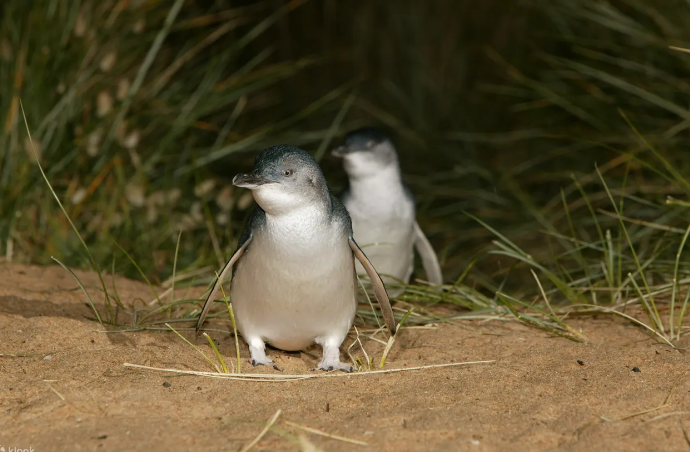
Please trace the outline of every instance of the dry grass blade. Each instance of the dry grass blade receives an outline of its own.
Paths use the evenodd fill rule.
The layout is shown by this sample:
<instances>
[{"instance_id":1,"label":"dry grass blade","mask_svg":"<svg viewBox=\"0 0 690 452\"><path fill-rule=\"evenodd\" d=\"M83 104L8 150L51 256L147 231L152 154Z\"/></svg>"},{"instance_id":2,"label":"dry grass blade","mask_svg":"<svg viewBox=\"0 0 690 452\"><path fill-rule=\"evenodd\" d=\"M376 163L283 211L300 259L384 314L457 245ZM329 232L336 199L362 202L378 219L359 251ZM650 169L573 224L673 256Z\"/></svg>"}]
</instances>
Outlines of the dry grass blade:
<instances>
[{"instance_id":1,"label":"dry grass blade","mask_svg":"<svg viewBox=\"0 0 690 452\"><path fill-rule=\"evenodd\" d=\"M95 315L97 320L100 324L104 323L90 295L83 284L78 276L68 267L64 264L55 258L53 256L52 259L56 262L69 273L75 280L84 294L87 298L88 303Z\"/></svg>"},{"instance_id":2,"label":"dry grass blade","mask_svg":"<svg viewBox=\"0 0 690 452\"><path fill-rule=\"evenodd\" d=\"M356 361L362 361L358 358L355 360L350 353L351 347L358 343L364 355L364 358L366 362L366 370L371 370L371 364L372 360L370 358L361 340L360 335L358 328L354 326L355 333L356 335L354 340L350 347L348 347L347 352L351 359L356 369L358 365Z\"/></svg>"},{"instance_id":3,"label":"dry grass blade","mask_svg":"<svg viewBox=\"0 0 690 452\"><path fill-rule=\"evenodd\" d=\"M112 308L109 295L99 267L90 250L76 226L71 219L50 182L42 167L39 156L34 145L23 104L20 99L19 104L21 108L22 117L24 121L32 153L41 174L41 175L53 196L85 250L90 260L92 267L98 276L104 293L105 301L110 313L112 313ZM100 316L92 302L91 306L98 319L99 323L103 323ZM85 294L90 298L83 287ZM68 268L63 265L66 270ZM75 278L77 277L72 273Z\"/></svg>"},{"instance_id":4,"label":"dry grass blade","mask_svg":"<svg viewBox=\"0 0 690 452\"><path fill-rule=\"evenodd\" d=\"M690 411L673 411L675 412L664 413L656 416L648 420L650 421L647 422L651 422L661 420L669 417L676 416L683 416L690 415Z\"/></svg>"},{"instance_id":5,"label":"dry grass blade","mask_svg":"<svg viewBox=\"0 0 690 452\"><path fill-rule=\"evenodd\" d=\"M603 416L600 416L601 419L607 422L616 422L625 420L652 412L668 407L669 406L665 404L656 407L644 410L626 415L616 418L610 419L612 418L607 418Z\"/></svg>"},{"instance_id":6,"label":"dry grass blade","mask_svg":"<svg viewBox=\"0 0 690 452\"><path fill-rule=\"evenodd\" d=\"M388 355L393 346L398 335L402 327L407 319L413 312L414 308L410 308L412 309L408 310L396 327L396 332L390 336L386 345L379 364L379 368L382 368L385 364Z\"/></svg>"},{"instance_id":7,"label":"dry grass blade","mask_svg":"<svg viewBox=\"0 0 690 452\"><path fill-rule=\"evenodd\" d=\"M295 423L290 421L284 420L283 422L289 425L303 430L312 433L329 438L345 442L364 446L368 446L368 443L361 441L348 438L337 435L332 434L310 427Z\"/></svg>"},{"instance_id":8,"label":"dry grass blade","mask_svg":"<svg viewBox=\"0 0 690 452\"><path fill-rule=\"evenodd\" d=\"M64 401L66 400L65 397L49 384L47 384L48 388L52 390L62 401Z\"/></svg>"},{"instance_id":9,"label":"dry grass blade","mask_svg":"<svg viewBox=\"0 0 690 452\"><path fill-rule=\"evenodd\" d=\"M279 408L273 416L268 422L258 436L250 443L241 450L241 452L247 452L258 443L273 425L276 421L282 412Z\"/></svg>"},{"instance_id":10,"label":"dry grass blade","mask_svg":"<svg viewBox=\"0 0 690 452\"><path fill-rule=\"evenodd\" d=\"M670 46L667 48L674 50L686 53L690 53L690 49L684 48L682 47Z\"/></svg>"},{"instance_id":11,"label":"dry grass blade","mask_svg":"<svg viewBox=\"0 0 690 452\"><path fill-rule=\"evenodd\" d=\"M205 358L208 363L220 373L221 369L202 351L196 346L183 336L180 333L167 323L164 325L171 330L179 337L200 354ZM212 340L208 339L212 342Z\"/></svg>"},{"instance_id":12,"label":"dry grass blade","mask_svg":"<svg viewBox=\"0 0 690 452\"><path fill-rule=\"evenodd\" d=\"M675 349L676 348L665 336L661 334L653 328L644 323L637 319L629 315L612 308L608 308L596 305L581 305L593 308L593 312L599 312L608 313L620 316L642 327L650 332L660 339L665 343L671 347Z\"/></svg>"},{"instance_id":13,"label":"dry grass blade","mask_svg":"<svg viewBox=\"0 0 690 452\"><path fill-rule=\"evenodd\" d=\"M545 303L549 310L552 315L555 316L555 313L543 288L543 287L536 273L533 269L529 269L538 286Z\"/></svg>"},{"instance_id":14,"label":"dry grass blade","mask_svg":"<svg viewBox=\"0 0 690 452\"><path fill-rule=\"evenodd\" d=\"M236 353L237 373L241 373L241 366L240 349L238 336L238 332L235 319L233 306L228 302L228 298L224 290L220 277L216 271L216 277L220 286L223 297L224 302L228 310L229 317L233 328L234 337Z\"/></svg>"},{"instance_id":15,"label":"dry grass blade","mask_svg":"<svg viewBox=\"0 0 690 452\"><path fill-rule=\"evenodd\" d=\"M298 443L302 452L324 452L319 448L310 441L305 434L301 434L298 438Z\"/></svg>"},{"instance_id":16,"label":"dry grass blade","mask_svg":"<svg viewBox=\"0 0 690 452\"><path fill-rule=\"evenodd\" d=\"M306 374L302 375L296 374L283 374L279 375L271 374L229 374L217 372L186 371L177 369L163 368L159 368L128 363L123 363L123 367L129 368L172 373L236 380L249 381L276 382L292 381L321 378L338 378L363 376L423 370L455 367L479 364L488 364L496 362L495 360L462 362L421 366L414 367L350 373L336 373Z\"/></svg>"}]
</instances>

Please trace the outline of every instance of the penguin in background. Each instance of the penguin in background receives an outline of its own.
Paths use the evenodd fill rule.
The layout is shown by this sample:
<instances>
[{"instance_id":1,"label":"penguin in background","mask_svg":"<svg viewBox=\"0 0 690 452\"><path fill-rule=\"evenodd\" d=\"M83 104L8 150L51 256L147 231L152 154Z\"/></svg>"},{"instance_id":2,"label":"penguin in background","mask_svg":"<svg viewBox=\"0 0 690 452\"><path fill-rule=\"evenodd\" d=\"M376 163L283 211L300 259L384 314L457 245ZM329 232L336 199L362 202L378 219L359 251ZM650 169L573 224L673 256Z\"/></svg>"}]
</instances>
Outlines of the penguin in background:
<instances>
[{"instance_id":1,"label":"penguin in background","mask_svg":"<svg viewBox=\"0 0 690 452\"><path fill-rule=\"evenodd\" d=\"M351 216L354 236L386 284L390 296L397 296L404 292L404 288L392 289L391 285L399 282L408 283L414 267L414 249L419 253L428 281L432 284L440 286L443 282L439 261L431 245L416 221L415 204L411 191L403 183L396 149L388 136L377 128L367 127L348 132L343 144L332 151L332 155L341 158L350 184L340 198ZM366 268L357 264L357 274L366 275Z\"/></svg>"}]
</instances>

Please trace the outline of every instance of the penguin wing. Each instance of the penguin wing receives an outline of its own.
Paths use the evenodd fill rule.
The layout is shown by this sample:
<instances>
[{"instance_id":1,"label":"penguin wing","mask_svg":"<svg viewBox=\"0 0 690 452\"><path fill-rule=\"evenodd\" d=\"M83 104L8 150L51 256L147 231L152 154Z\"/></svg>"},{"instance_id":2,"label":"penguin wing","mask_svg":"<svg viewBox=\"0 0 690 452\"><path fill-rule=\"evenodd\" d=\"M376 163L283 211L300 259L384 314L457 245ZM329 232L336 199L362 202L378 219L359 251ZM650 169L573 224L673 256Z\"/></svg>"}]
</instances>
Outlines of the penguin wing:
<instances>
[{"instance_id":1,"label":"penguin wing","mask_svg":"<svg viewBox=\"0 0 690 452\"><path fill-rule=\"evenodd\" d=\"M415 220L414 226L415 234L415 247L420 256L429 282L435 285L441 285L443 281L442 275L439 262L435 252L433 248L420 227Z\"/></svg>"},{"instance_id":2,"label":"penguin wing","mask_svg":"<svg viewBox=\"0 0 690 452\"><path fill-rule=\"evenodd\" d=\"M349 238L349 244L354 254L366 271L372 283L376 297L380 307L386 324L391 334L395 334L396 330L396 324L389 298L382 280L372 264L351 235Z\"/></svg>"},{"instance_id":3,"label":"penguin wing","mask_svg":"<svg viewBox=\"0 0 690 452\"><path fill-rule=\"evenodd\" d=\"M221 290L221 283L232 269L234 265L241 257L254 237L251 231L248 236L241 244L223 268L220 274L216 279L212 288L204 304L196 325L196 332L198 333L213 302Z\"/></svg>"}]
</instances>

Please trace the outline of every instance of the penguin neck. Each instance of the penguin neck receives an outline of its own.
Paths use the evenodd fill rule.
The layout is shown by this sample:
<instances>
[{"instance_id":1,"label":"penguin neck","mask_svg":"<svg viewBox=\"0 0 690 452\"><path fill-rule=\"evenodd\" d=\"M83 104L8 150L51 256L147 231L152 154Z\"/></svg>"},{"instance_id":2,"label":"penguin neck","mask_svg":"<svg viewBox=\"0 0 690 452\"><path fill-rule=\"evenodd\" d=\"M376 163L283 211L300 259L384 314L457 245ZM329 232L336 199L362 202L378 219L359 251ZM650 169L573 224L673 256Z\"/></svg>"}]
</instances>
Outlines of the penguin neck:
<instances>
[{"instance_id":1,"label":"penguin neck","mask_svg":"<svg viewBox=\"0 0 690 452\"><path fill-rule=\"evenodd\" d=\"M327 226L330 222L331 213L330 204L330 199L324 199L323 202L311 202L290 211L278 214L271 214L266 211L266 231L269 237L280 243L292 243L303 247L313 242L322 241L321 232L328 230Z\"/></svg>"},{"instance_id":2,"label":"penguin neck","mask_svg":"<svg viewBox=\"0 0 690 452\"><path fill-rule=\"evenodd\" d=\"M375 174L361 177L350 178L349 194L354 201L361 205L372 204L374 208L379 208L383 205L390 203L394 203L406 198L405 190L403 185L399 168L397 164L387 166Z\"/></svg>"}]
</instances>

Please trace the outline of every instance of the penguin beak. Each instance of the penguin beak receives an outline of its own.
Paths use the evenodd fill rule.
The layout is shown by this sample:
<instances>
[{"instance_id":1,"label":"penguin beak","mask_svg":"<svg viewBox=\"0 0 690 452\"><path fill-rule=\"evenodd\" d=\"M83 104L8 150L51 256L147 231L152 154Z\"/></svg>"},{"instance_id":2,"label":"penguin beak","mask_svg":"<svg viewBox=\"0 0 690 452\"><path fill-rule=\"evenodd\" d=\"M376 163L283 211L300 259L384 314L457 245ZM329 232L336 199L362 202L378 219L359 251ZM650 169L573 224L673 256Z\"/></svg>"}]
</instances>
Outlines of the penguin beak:
<instances>
[{"instance_id":1,"label":"penguin beak","mask_svg":"<svg viewBox=\"0 0 690 452\"><path fill-rule=\"evenodd\" d=\"M344 146L340 146L332 150L331 154L336 157L342 158L343 157L351 152L351 151L348 147Z\"/></svg>"},{"instance_id":2,"label":"penguin beak","mask_svg":"<svg viewBox=\"0 0 690 452\"><path fill-rule=\"evenodd\" d=\"M336 157L343 158L355 153L367 151L371 150L372 145L365 147L361 147L357 145L353 145L345 146L347 145L342 145L332 150L331 154Z\"/></svg>"},{"instance_id":3,"label":"penguin beak","mask_svg":"<svg viewBox=\"0 0 690 452\"><path fill-rule=\"evenodd\" d=\"M234 177L232 183L233 185L244 188L253 189L257 188L260 186L268 184L275 182L268 179L264 176L255 172L244 174L239 174Z\"/></svg>"}]
</instances>

